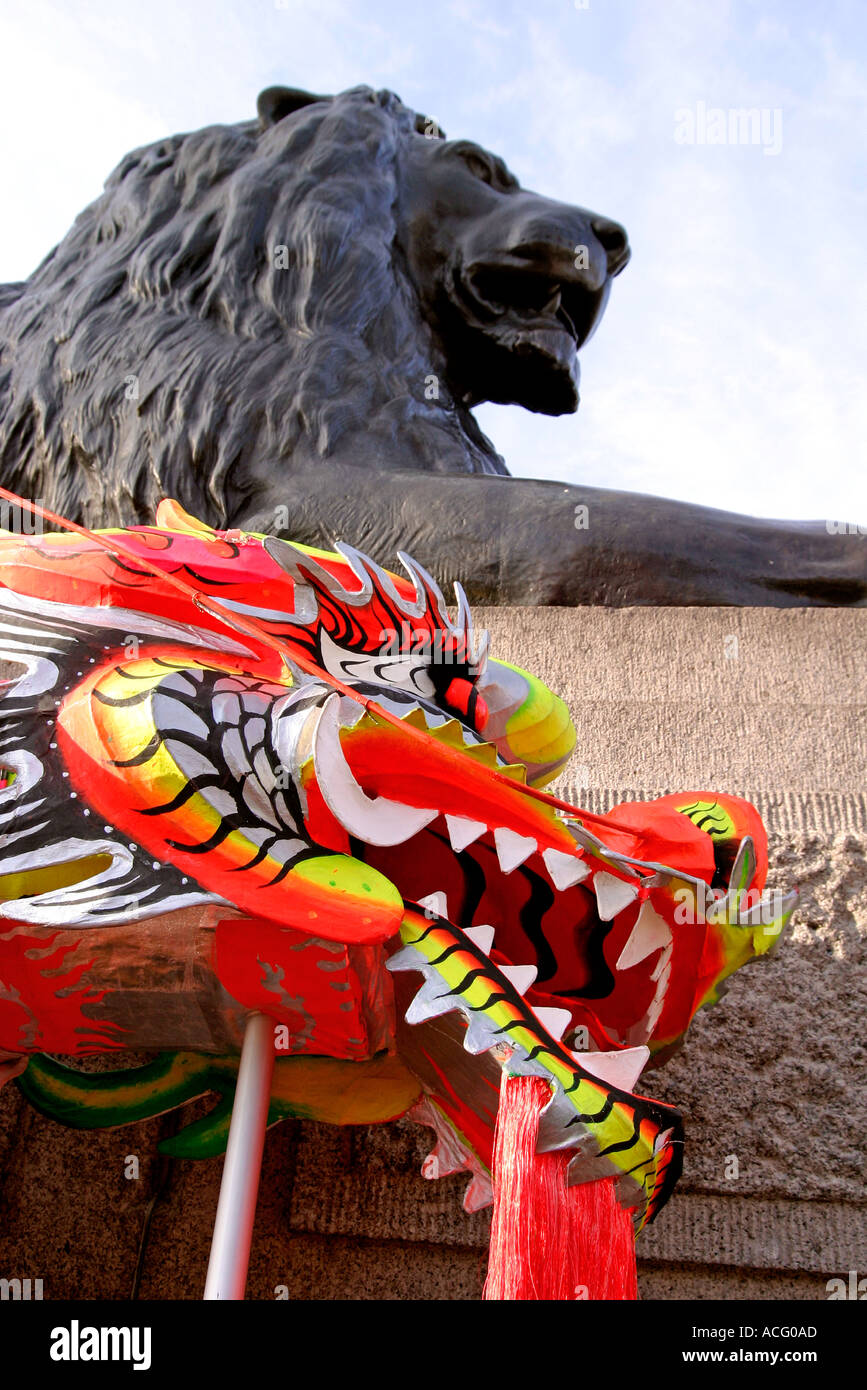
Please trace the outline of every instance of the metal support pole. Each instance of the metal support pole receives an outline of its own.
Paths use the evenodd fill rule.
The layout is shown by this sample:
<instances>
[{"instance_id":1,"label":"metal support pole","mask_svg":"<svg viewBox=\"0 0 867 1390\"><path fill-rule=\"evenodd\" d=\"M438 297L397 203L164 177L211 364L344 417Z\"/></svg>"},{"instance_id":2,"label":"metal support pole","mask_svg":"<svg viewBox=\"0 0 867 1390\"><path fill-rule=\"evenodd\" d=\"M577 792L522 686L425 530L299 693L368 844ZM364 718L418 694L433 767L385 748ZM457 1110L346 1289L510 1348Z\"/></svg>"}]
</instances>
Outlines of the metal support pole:
<instances>
[{"instance_id":1,"label":"metal support pole","mask_svg":"<svg viewBox=\"0 0 867 1390\"><path fill-rule=\"evenodd\" d=\"M203 1300L244 1300L274 1065L274 1023L268 1016L255 1012L248 1019L243 1043Z\"/></svg>"}]
</instances>

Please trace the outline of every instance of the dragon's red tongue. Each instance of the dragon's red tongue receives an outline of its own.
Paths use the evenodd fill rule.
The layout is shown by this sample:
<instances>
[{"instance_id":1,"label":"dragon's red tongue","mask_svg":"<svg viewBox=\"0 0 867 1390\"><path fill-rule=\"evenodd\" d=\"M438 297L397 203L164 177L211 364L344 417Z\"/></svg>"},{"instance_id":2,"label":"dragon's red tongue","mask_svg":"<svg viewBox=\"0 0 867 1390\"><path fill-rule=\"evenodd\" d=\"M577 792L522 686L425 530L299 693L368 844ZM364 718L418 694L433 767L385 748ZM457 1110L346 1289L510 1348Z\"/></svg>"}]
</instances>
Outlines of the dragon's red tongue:
<instances>
[{"instance_id":1,"label":"dragon's red tongue","mask_svg":"<svg viewBox=\"0 0 867 1390\"><path fill-rule=\"evenodd\" d=\"M614 1180L610 1178L569 1186L565 1175L571 1156L568 1152L537 1153L536 1144L540 1113L551 1097L550 1085L541 1077L503 1075L495 1140L493 1180L494 1201L488 1270L484 1296L487 1300L636 1300L637 1286L633 1228L629 1213L621 1209L614 1192Z\"/></svg>"}]
</instances>

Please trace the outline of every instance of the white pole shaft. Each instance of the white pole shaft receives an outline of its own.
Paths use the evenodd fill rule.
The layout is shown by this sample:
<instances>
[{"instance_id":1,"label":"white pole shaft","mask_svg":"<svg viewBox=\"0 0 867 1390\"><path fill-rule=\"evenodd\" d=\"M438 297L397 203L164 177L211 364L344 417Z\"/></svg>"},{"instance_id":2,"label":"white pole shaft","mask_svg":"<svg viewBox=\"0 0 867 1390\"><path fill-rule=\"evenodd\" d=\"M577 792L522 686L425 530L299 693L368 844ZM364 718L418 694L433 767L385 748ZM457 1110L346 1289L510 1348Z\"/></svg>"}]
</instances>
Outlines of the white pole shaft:
<instances>
[{"instance_id":1,"label":"white pole shaft","mask_svg":"<svg viewBox=\"0 0 867 1390\"><path fill-rule=\"evenodd\" d=\"M203 1300L244 1300L274 1066L274 1022L266 1015L255 1013L249 1017L245 1031Z\"/></svg>"}]
</instances>

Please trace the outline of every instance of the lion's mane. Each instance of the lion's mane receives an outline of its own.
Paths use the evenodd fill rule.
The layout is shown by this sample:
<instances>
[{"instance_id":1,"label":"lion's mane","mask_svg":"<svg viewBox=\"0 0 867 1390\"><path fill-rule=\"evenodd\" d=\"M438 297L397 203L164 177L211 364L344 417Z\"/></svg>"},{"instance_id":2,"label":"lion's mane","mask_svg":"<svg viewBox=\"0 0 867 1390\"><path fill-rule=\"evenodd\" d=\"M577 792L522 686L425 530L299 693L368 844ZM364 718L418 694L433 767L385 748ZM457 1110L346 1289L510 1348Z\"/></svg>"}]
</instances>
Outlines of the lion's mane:
<instances>
[{"instance_id":1,"label":"lion's mane","mask_svg":"<svg viewBox=\"0 0 867 1390\"><path fill-rule=\"evenodd\" d=\"M81 214L66 237L26 282L0 290L0 467L4 484L91 525L151 519L158 498L170 492L199 514L220 524L255 496L263 466L290 476L294 463L326 462L361 433L375 450L377 437L406 439L408 467L501 474L504 464L438 375L439 399L427 399L426 383L444 368L394 242L400 142L414 137L417 119L393 94L360 87L302 110L263 131L253 122L179 135L130 153L109 177L103 195Z\"/></svg>"}]
</instances>

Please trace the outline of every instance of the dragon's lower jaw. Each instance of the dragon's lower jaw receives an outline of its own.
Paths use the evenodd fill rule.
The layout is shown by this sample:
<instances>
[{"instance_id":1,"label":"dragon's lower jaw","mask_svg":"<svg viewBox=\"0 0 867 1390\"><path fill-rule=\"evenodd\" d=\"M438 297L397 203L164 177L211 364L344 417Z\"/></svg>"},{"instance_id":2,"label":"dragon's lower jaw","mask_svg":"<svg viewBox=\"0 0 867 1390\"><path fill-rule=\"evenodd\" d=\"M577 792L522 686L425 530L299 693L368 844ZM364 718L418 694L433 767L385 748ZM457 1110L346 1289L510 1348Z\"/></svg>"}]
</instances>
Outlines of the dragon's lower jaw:
<instances>
[{"instance_id":1,"label":"dragon's lower jaw","mask_svg":"<svg viewBox=\"0 0 867 1390\"><path fill-rule=\"evenodd\" d=\"M502 1072L540 1076L551 1085L551 1101L540 1117L539 1150L571 1150L570 1182L613 1178L622 1204L633 1209L639 1229L661 1207L673 1188L681 1167L681 1118L677 1111L632 1093L650 1054L646 1044L658 1019L668 984L672 936L650 905L639 904L641 880L624 865L599 857L599 844L588 834L572 854L544 849L528 837L444 815L396 846L352 845L355 851L397 885L407 903L398 947L387 964L395 977L399 1053L428 1092L419 1117L436 1128L439 1141L427 1168L433 1174L467 1167L474 1175L465 1202L471 1209L485 1203ZM632 976L637 1012L631 1020L632 1047L618 1030L605 1028L598 1015L616 984L609 939ZM667 938L648 936L648 918ZM422 976L421 988L408 972ZM561 1039L579 1046L575 1053Z\"/></svg>"},{"instance_id":2,"label":"dragon's lower jaw","mask_svg":"<svg viewBox=\"0 0 867 1390\"><path fill-rule=\"evenodd\" d=\"M538 1149L574 1151L567 1173L571 1183L613 1178L620 1203L634 1210L638 1230L657 1213L672 1191L681 1169L682 1127L679 1111L636 1094L634 1088L651 1052L675 1047L700 1003L712 1001L725 973L775 940L793 903L787 898L782 917L767 929L733 917L728 899L701 918L707 885L697 878L611 850L576 821L567 823L576 842L574 854L546 851L530 839L443 815L401 844L387 847L352 846L398 886L406 904L399 942L387 966L395 975L399 1053L428 1093L419 1117L434 1126L440 1138L429 1165L434 1173L466 1168L474 1174L465 1205L484 1205L502 1073L540 1076L549 1082L552 1099L541 1116ZM732 866L731 885L748 886L755 876L756 862L749 836L744 838ZM683 927L672 910L675 899L690 904Z\"/></svg>"},{"instance_id":3,"label":"dragon's lower jaw","mask_svg":"<svg viewBox=\"0 0 867 1390\"><path fill-rule=\"evenodd\" d=\"M502 1068L512 1075L537 1075L548 1081L553 1095L540 1120L538 1149L575 1151L568 1171L570 1183L613 1177L622 1205L635 1208L638 1230L665 1202L680 1172L681 1124L678 1111L634 1095L631 1089L649 1055L647 1047L573 1054L558 1039L571 1020L571 1011L532 1003L525 995L533 971L490 959L492 932L483 928L463 930L436 913L436 904L429 902L423 908L408 906L401 928L401 946L387 963L391 972L419 972L424 982L414 995L397 982L398 1044L402 1057L423 1082L430 1095L422 1118L435 1126L440 1139L436 1160L444 1148L453 1160L449 1172L465 1166L475 1173L466 1204L474 1209L488 1197L483 1175L488 1166Z\"/></svg>"}]
</instances>

